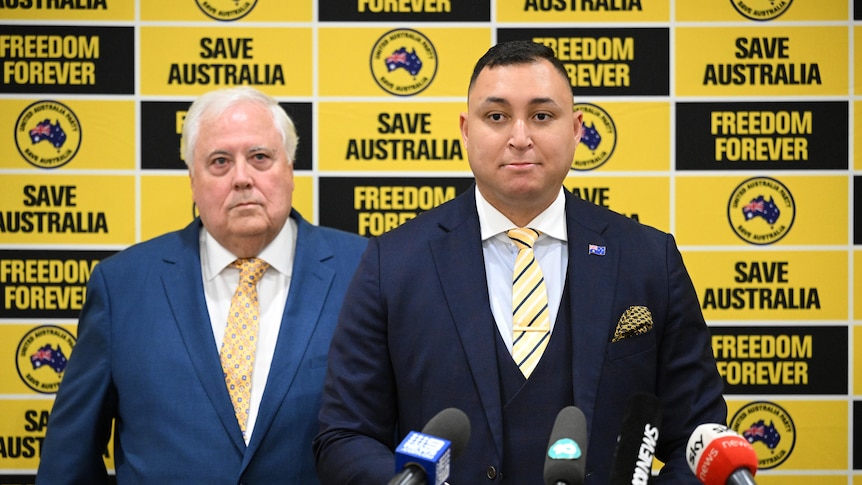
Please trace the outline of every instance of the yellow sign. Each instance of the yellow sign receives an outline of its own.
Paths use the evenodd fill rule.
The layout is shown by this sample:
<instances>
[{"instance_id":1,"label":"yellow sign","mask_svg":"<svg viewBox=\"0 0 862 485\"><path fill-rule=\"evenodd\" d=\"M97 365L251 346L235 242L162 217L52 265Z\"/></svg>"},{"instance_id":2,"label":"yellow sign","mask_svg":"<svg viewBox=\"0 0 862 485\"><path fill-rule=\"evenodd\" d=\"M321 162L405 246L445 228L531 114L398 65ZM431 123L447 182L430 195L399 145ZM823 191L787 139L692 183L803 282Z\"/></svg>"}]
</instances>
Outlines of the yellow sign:
<instances>
[{"instance_id":1,"label":"yellow sign","mask_svg":"<svg viewBox=\"0 0 862 485\"><path fill-rule=\"evenodd\" d=\"M0 168L42 168L49 169L63 167L63 170L117 169L135 169L135 107L132 101L54 100L39 100L5 99L0 101L0 126L15 126L14 143L0 143Z\"/></svg>"},{"instance_id":2,"label":"yellow sign","mask_svg":"<svg viewBox=\"0 0 862 485\"><path fill-rule=\"evenodd\" d=\"M281 28L267 27L243 28L241 24L230 24L218 29L190 27L141 27L140 32L140 82L142 95L197 95L216 88L240 85L251 85L273 96L310 96L312 92L312 33L310 28Z\"/></svg>"},{"instance_id":3,"label":"yellow sign","mask_svg":"<svg viewBox=\"0 0 862 485\"><path fill-rule=\"evenodd\" d=\"M48 174L28 175L4 175L4 188L0 193L0 242L8 244L94 244L127 245L135 241L135 180L133 176L91 175L67 176Z\"/></svg>"},{"instance_id":4,"label":"yellow sign","mask_svg":"<svg viewBox=\"0 0 862 485\"><path fill-rule=\"evenodd\" d=\"M126 0L119 1L107 0L83 0L59 2L60 1L19 0L12 2L4 0L3 13L3 20L31 20L42 21L47 20L71 23L83 20L92 21L132 21L135 17L135 2Z\"/></svg>"},{"instance_id":5,"label":"yellow sign","mask_svg":"<svg viewBox=\"0 0 862 485\"><path fill-rule=\"evenodd\" d=\"M846 27L784 27L780 29L751 27L735 28L728 27L706 28L681 27L676 29L675 56L676 95L695 96L793 95L798 96L824 95L846 96L848 77L848 31ZM830 49L822 49L822 45L829 45ZM705 44L711 48L704 50Z\"/></svg>"},{"instance_id":6,"label":"yellow sign","mask_svg":"<svg viewBox=\"0 0 862 485\"><path fill-rule=\"evenodd\" d=\"M487 28L429 28L401 29L322 27L318 30L319 91L322 96L455 96L466 99L467 88L474 63L491 46L491 31ZM385 63L392 56L391 63ZM429 71L436 66L436 72Z\"/></svg>"},{"instance_id":7,"label":"yellow sign","mask_svg":"<svg viewBox=\"0 0 862 485\"><path fill-rule=\"evenodd\" d=\"M497 21L509 22L668 22L670 17L669 0L606 0L592 1L570 0L496 0Z\"/></svg>"},{"instance_id":8,"label":"yellow sign","mask_svg":"<svg viewBox=\"0 0 862 485\"><path fill-rule=\"evenodd\" d=\"M76 342L76 326L67 324L59 325L45 325L37 323L23 324L0 325L0 355L10 357L4 359L3 370L0 374L0 393L9 394L53 394L62 377L66 361L70 356ZM45 360L38 357L48 355L54 358L55 365L46 365Z\"/></svg>"},{"instance_id":9,"label":"yellow sign","mask_svg":"<svg viewBox=\"0 0 862 485\"><path fill-rule=\"evenodd\" d=\"M458 116L466 110L466 105L461 103L362 103L322 102L319 106L320 140L318 162L321 171L345 171L469 171L466 153L461 143Z\"/></svg>"},{"instance_id":10,"label":"yellow sign","mask_svg":"<svg viewBox=\"0 0 862 485\"><path fill-rule=\"evenodd\" d=\"M862 93L862 27L853 26L853 45L854 49L853 54L853 67L854 79L853 94L858 94ZM859 111L854 111L855 113Z\"/></svg>"},{"instance_id":11,"label":"yellow sign","mask_svg":"<svg viewBox=\"0 0 862 485\"><path fill-rule=\"evenodd\" d=\"M145 241L165 233L182 229L192 221L197 214L192 200L189 177L187 172L181 172L153 175L145 174L141 176L141 233L140 240Z\"/></svg>"},{"instance_id":12,"label":"yellow sign","mask_svg":"<svg viewBox=\"0 0 862 485\"><path fill-rule=\"evenodd\" d=\"M853 288L854 288L853 295L854 320L862 321L862 250L857 250L853 252L853 273L854 277ZM862 378L862 372L857 372L858 376ZM862 350L862 347L856 347L861 350ZM860 392L856 394L862 394L862 392Z\"/></svg>"},{"instance_id":13,"label":"yellow sign","mask_svg":"<svg viewBox=\"0 0 862 485\"><path fill-rule=\"evenodd\" d=\"M755 480L758 485L809 485L813 483L820 485L847 485L847 480L845 476L831 475L825 475L809 474L794 476L782 474L769 474L769 472L761 472L756 475Z\"/></svg>"},{"instance_id":14,"label":"yellow sign","mask_svg":"<svg viewBox=\"0 0 862 485\"><path fill-rule=\"evenodd\" d=\"M790 400L780 401L769 399L763 401L728 401L728 426L741 435L748 431L755 431L761 419L768 429L771 423L774 430L769 444L758 438L752 445L758 456L758 467L766 471L768 467L777 471L794 470L828 470L845 472L848 466L848 406L846 400ZM761 483L761 473L757 474L757 482ZM810 476L806 483L812 483ZM790 482L782 480L782 484Z\"/></svg>"},{"instance_id":15,"label":"yellow sign","mask_svg":"<svg viewBox=\"0 0 862 485\"><path fill-rule=\"evenodd\" d=\"M771 251L767 252L753 251L728 252L706 251L686 251L683 257L696 289L703 313L707 321L752 320L843 320L847 319L848 299L848 254L843 251Z\"/></svg>"},{"instance_id":16,"label":"yellow sign","mask_svg":"<svg viewBox=\"0 0 862 485\"><path fill-rule=\"evenodd\" d=\"M184 172L178 172L174 174L158 175L142 175L141 180L141 236L140 241L145 241L166 233L182 229L190 223L198 214L193 202L188 174ZM294 179L293 207L308 221L314 222L313 179L307 176L298 176L295 172Z\"/></svg>"},{"instance_id":17,"label":"yellow sign","mask_svg":"<svg viewBox=\"0 0 862 485\"><path fill-rule=\"evenodd\" d=\"M248 22L310 22L312 18L312 0L292 0L288 2L271 2L256 0L199 0L178 2L171 0L148 0L140 2L141 19L145 21L205 21L209 20L225 22L237 21ZM221 27L214 24L214 28Z\"/></svg>"},{"instance_id":18,"label":"yellow sign","mask_svg":"<svg viewBox=\"0 0 862 485\"><path fill-rule=\"evenodd\" d=\"M0 416L5 416L0 422L0 441L3 445L0 449L0 469L25 471L29 470L36 471L41 453L41 447L46 432L53 400L34 400L2 399L0 403ZM113 454L114 446L112 437L106 448L105 462L108 470L113 471L114 463ZM73 442L68 446L74 446Z\"/></svg>"},{"instance_id":19,"label":"yellow sign","mask_svg":"<svg viewBox=\"0 0 862 485\"><path fill-rule=\"evenodd\" d=\"M676 222L674 232L681 245L746 245L762 243L784 245L846 245L848 240L848 186L846 176L784 176L764 177L676 176ZM749 205L768 207L771 197L779 213L776 219L774 211L746 218L745 211ZM776 180L779 184L771 184L769 179ZM792 198L792 210L787 206Z\"/></svg>"},{"instance_id":20,"label":"yellow sign","mask_svg":"<svg viewBox=\"0 0 862 485\"><path fill-rule=\"evenodd\" d=\"M573 172L564 182L564 187L582 199L607 208L648 225L667 232L670 224L669 217L670 197L669 182L666 178L648 177L598 177L586 176Z\"/></svg>"},{"instance_id":21,"label":"yellow sign","mask_svg":"<svg viewBox=\"0 0 862 485\"><path fill-rule=\"evenodd\" d=\"M686 22L718 22L747 20L758 21L775 21L779 22L790 21L844 21L848 20L847 2L832 1L810 2L805 1L781 0L716 0L708 2L676 1L676 20Z\"/></svg>"},{"instance_id":22,"label":"yellow sign","mask_svg":"<svg viewBox=\"0 0 862 485\"><path fill-rule=\"evenodd\" d=\"M575 109L582 111L584 130L599 135L600 141L593 146L583 138L577 149L572 168L577 171L599 169L603 171L652 171L664 173L670 168L670 107L668 103L648 102L601 102L600 104L580 103L575 99Z\"/></svg>"},{"instance_id":23,"label":"yellow sign","mask_svg":"<svg viewBox=\"0 0 862 485\"><path fill-rule=\"evenodd\" d=\"M69 357L74 349L76 342L76 337L70 330L56 325L41 325L31 329L21 338L15 353L16 361L16 369L21 380L33 391L46 394L53 394L58 391Z\"/></svg>"}]
</instances>

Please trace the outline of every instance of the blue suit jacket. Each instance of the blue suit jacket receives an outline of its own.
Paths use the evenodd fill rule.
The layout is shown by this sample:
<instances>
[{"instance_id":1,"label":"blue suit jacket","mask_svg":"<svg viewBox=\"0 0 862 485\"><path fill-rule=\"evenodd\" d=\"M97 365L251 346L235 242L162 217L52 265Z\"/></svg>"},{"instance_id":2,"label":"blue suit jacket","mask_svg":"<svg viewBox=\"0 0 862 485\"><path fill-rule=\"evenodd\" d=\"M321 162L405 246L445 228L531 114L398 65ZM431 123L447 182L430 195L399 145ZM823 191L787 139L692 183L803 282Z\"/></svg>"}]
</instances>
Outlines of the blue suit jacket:
<instances>
[{"instance_id":1,"label":"blue suit jacket","mask_svg":"<svg viewBox=\"0 0 862 485\"><path fill-rule=\"evenodd\" d=\"M116 417L115 464L119 484L191 483L224 484L316 483L311 445L314 434L328 347L345 290L368 240L356 235L311 225L294 211L291 215L299 225L291 286L256 427L247 448L243 440L226 387L205 301L199 251L199 218L184 229L134 246L100 262L92 273L78 328L78 338L52 411L37 476L39 484L106 483L103 455L111 432L111 423Z\"/></svg>"},{"instance_id":2,"label":"blue suit jacket","mask_svg":"<svg viewBox=\"0 0 862 485\"><path fill-rule=\"evenodd\" d=\"M410 430L421 430L435 414L447 407L460 408L471 418L471 438L463 454L453 461L449 482L455 485L490 483L489 470L506 475L502 454L504 438L535 430L503 430L501 395L495 344L497 330L490 309L474 189L376 239L372 239L349 288L332 344L320 418L321 430L314 443L320 482L333 485L385 483L395 474L392 450ZM666 462L662 477L670 483L699 483L684 462L683 450L690 434L699 423L727 421L723 387L712 356L709 333L702 316L696 294L672 237L566 193L565 207L569 241L568 294L573 321L560 323L570 325L572 336L573 403L585 413L588 425L587 484L606 485L620 426L630 396L639 391L654 393L663 401L664 419L657 456ZM631 306L647 306L655 322L650 332L611 343L619 317ZM590 243L606 247L605 256L589 255ZM559 408L550 406L541 412L557 414ZM542 483L541 469L535 471L536 483ZM522 452L544 454L544 448Z\"/></svg>"}]
</instances>

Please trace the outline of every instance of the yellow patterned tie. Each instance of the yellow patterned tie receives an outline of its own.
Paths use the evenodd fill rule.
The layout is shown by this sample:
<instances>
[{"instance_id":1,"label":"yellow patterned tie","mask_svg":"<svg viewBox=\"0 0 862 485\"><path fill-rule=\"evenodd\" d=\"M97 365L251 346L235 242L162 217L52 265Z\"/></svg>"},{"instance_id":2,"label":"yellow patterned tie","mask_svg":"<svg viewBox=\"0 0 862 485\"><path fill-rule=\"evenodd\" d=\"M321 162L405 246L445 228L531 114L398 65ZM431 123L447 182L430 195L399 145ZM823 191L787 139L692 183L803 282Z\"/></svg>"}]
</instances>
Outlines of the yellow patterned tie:
<instances>
[{"instance_id":1,"label":"yellow patterned tie","mask_svg":"<svg viewBox=\"0 0 862 485\"><path fill-rule=\"evenodd\" d=\"M540 359L547 345L550 334L550 323L547 293L542 272L534 255L533 246L540 233L532 228L517 228L506 232L519 249L515 264L513 278L513 348L512 355L525 377L529 377Z\"/></svg>"},{"instance_id":2,"label":"yellow patterned tie","mask_svg":"<svg viewBox=\"0 0 862 485\"><path fill-rule=\"evenodd\" d=\"M234 405L236 418L245 437L249 411L252 371L255 355L259 316L259 308L257 292L257 284L269 265L261 259L251 258L235 260L230 266L240 269L239 284L231 302L225 333L220 354L226 385Z\"/></svg>"}]
</instances>

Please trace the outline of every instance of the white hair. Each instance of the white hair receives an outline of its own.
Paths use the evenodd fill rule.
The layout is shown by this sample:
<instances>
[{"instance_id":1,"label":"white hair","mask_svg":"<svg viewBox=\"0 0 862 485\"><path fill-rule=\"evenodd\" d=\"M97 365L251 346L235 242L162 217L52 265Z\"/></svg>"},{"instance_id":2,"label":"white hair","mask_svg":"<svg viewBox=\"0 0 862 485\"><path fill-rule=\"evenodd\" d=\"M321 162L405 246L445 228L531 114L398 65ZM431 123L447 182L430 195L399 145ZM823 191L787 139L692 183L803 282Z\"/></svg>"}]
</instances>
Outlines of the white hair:
<instances>
[{"instance_id":1,"label":"white hair","mask_svg":"<svg viewBox=\"0 0 862 485\"><path fill-rule=\"evenodd\" d=\"M197 98L190 107L187 113L183 124L181 144L181 153L187 166L191 168L194 158L194 151L201 123L205 119L212 119L218 117L231 107L241 102L250 101L256 103L269 110L272 116L273 121L281 133L283 145L290 164L294 162L298 138L294 123L274 98L254 88L247 86L239 86L210 91Z\"/></svg>"}]
</instances>

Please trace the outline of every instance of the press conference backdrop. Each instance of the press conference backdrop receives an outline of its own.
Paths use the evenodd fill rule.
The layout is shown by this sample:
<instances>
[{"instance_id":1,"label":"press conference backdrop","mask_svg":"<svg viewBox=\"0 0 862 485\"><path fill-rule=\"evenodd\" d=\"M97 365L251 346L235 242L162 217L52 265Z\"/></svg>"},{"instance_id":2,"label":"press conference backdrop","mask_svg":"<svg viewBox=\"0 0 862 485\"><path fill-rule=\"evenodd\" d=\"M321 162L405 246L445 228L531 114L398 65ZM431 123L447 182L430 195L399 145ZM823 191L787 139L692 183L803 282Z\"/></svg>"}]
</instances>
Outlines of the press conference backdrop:
<instances>
[{"instance_id":1,"label":"press conference backdrop","mask_svg":"<svg viewBox=\"0 0 862 485\"><path fill-rule=\"evenodd\" d=\"M758 484L862 484L862 130L862 1L810 0L296 0L285 2L243 0L0 0L0 425L0 483L32 483L55 394L76 341L76 328L88 278L98 261L130 245L184 226L195 216L186 172L179 154L181 125L189 102L207 90L244 83L275 96L295 119L301 137L296 163L295 208L312 221L369 236L377 236L466 190L472 181L457 125L473 63L495 41L528 38L552 47L565 66L587 130L564 186L575 195L676 235L700 298L729 404L729 425L752 441L759 460ZM111 447L104 458L113 467Z\"/></svg>"}]
</instances>

